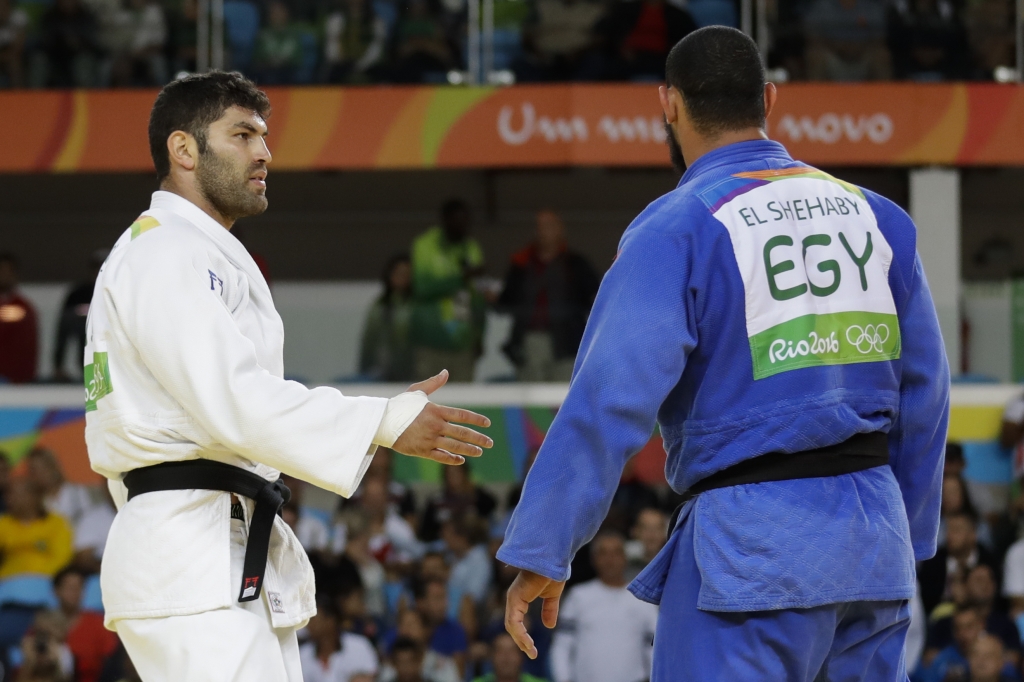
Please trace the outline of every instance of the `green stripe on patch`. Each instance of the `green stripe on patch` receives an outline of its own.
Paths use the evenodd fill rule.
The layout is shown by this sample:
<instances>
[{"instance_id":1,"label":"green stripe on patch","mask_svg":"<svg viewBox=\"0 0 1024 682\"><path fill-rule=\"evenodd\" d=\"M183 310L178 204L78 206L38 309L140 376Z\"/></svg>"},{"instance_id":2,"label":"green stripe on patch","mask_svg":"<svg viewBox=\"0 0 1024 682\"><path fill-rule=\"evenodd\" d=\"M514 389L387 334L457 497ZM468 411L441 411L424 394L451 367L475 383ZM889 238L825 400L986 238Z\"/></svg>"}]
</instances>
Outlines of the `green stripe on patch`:
<instances>
[{"instance_id":1,"label":"green stripe on patch","mask_svg":"<svg viewBox=\"0 0 1024 682\"><path fill-rule=\"evenodd\" d=\"M94 362L84 367L84 380L86 391L86 412L96 411L98 401L113 391L109 369L108 356L107 352L94 352L93 356Z\"/></svg>"},{"instance_id":2,"label":"green stripe on patch","mask_svg":"<svg viewBox=\"0 0 1024 682\"><path fill-rule=\"evenodd\" d=\"M142 234L160 225L160 224L155 218L149 217L141 217L130 226L131 234L131 239L134 240Z\"/></svg>"},{"instance_id":3,"label":"green stripe on patch","mask_svg":"<svg viewBox=\"0 0 1024 682\"><path fill-rule=\"evenodd\" d=\"M900 357L901 345L897 315L883 313L858 311L815 315L804 315L782 323L750 337L755 380L790 370L813 366L847 364L893 360Z\"/></svg>"}]
</instances>

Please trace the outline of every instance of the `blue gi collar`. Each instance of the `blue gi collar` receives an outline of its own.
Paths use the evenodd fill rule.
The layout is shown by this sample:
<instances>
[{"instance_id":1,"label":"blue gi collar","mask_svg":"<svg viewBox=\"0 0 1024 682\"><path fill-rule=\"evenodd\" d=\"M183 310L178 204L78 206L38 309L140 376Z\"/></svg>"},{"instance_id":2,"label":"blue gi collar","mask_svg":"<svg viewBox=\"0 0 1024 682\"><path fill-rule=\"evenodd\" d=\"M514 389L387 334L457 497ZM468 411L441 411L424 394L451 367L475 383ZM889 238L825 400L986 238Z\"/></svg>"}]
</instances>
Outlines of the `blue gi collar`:
<instances>
[{"instance_id":1,"label":"blue gi collar","mask_svg":"<svg viewBox=\"0 0 1024 682\"><path fill-rule=\"evenodd\" d=\"M762 159L773 158L785 162L793 162L792 158L781 143L770 140L750 140L724 146L707 153L696 160L685 172L677 186L681 186L706 173L715 168L753 159Z\"/></svg>"}]
</instances>

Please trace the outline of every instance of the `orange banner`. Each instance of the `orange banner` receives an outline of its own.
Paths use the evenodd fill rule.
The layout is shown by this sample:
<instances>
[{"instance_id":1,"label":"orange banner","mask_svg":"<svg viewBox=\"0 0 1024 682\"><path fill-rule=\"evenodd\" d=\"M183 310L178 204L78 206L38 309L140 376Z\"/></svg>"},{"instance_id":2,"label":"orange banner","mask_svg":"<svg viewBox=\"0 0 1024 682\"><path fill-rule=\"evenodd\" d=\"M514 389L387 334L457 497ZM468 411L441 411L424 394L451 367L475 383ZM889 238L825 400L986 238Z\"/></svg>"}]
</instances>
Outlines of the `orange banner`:
<instances>
[{"instance_id":1,"label":"orange banner","mask_svg":"<svg viewBox=\"0 0 1024 682\"><path fill-rule=\"evenodd\" d=\"M582 165L599 166L667 166L661 113L654 85L561 85L502 88L396 87L336 88L268 88L273 107L270 144L274 157L272 168L276 170L529 167ZM1024 87L989 84L892 84L874 85L791 84L780 87L779 103L769 122L769 136L785 144L796 158L818 165L908 165L931 164L992 166L1024 164ZM0 92L0 172L58 172L151 171L145 127L155 91Z\"/></svg>"}]
</instances>

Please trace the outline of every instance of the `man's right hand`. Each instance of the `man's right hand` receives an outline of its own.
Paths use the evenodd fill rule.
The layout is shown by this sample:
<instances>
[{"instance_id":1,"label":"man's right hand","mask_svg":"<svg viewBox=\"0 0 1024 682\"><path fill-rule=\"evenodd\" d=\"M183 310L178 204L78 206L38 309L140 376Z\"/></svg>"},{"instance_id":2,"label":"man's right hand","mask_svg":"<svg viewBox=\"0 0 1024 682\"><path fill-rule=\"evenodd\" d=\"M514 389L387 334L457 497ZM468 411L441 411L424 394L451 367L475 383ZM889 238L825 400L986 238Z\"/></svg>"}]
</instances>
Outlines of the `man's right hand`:
<instances>
[{"instance_id":1,"label":"man's right hand","mask_svg":"<svg viewBox=\"0 0 1024 682\"><path fill-rule=\"evenodd\" d=\"M493 444L492 439L460 424L469 424L480 427L489 427L491 423L488 417L466 410L428 403L414 420L396 440L392 449L401 454L429 459L448 465L458 465L464 463L464 457L480 457L483 448L490 448ZM420 383L410 386L409 391L422 391L428 396L445 384L449 376L446 369L437 375Z\"/></svg>"},{"instance_id":2,"label":"man's right hand","mask_svg":"<svg viewBox=\"0 0 1024 682\"><path fill-rule=\"evenodd\" d=\"M565 584L526 570L521 570L507 592L505 618L505 628L520 649L531 659L537 659L538 651L532 637L528 634L525 618L530 603L539 598L543 600L541 618L545 627L552 629L556 626L560 600Z\"/></svg>"}]
</instances>

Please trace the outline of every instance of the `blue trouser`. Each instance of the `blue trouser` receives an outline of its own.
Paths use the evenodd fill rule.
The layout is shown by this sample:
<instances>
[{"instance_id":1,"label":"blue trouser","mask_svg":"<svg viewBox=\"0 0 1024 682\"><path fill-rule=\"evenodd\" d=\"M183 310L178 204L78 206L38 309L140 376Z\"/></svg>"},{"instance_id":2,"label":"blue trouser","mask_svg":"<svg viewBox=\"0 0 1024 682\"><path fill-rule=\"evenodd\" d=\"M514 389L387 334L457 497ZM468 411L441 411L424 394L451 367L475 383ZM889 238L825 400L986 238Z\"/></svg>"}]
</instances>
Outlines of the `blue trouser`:
<instances>
[{"instance_id":1,"label":"blue trouser","mask_svg":"<svg viewBox=\"0 0 1024 682\"><path fill-rule=\"evenodd\" d=\"M694 518L691 514L676 532L680 534L664 588L655 639L651 682L759 681L784 682L906 682L904 645L911 614L908 601L845 602L810 608L739 613L699 611L696 604L702 579L693 552Z\"/></svg>"}]
</instances>

